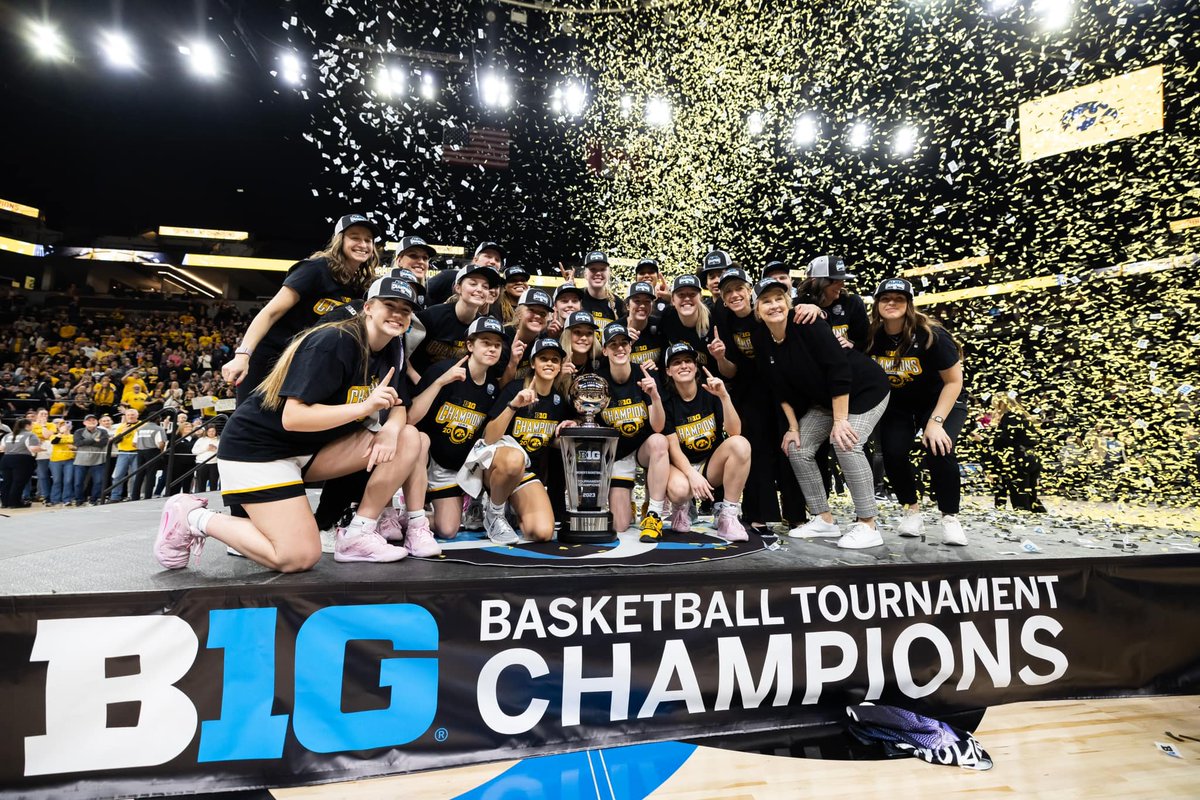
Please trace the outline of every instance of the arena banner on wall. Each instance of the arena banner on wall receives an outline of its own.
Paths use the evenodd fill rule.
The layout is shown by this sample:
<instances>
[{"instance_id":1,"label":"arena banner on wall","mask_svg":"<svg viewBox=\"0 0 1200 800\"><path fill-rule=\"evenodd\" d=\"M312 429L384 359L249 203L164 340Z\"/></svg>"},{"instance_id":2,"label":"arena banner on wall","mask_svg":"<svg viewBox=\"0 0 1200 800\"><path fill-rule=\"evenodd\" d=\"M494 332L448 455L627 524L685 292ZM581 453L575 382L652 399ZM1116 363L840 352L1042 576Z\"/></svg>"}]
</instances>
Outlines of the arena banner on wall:
<instances>
[{"instance_id":1,"label":"arena banner on wall","mask_svg":"<svg viewBox=\"0 0 1200 800\"><path fill-rule=\"evenodd\" d=\"M1161 64L1024 103L1019 106L1019 130L1022 162L1029 162L1045 157L1158 130L1163 127L1163 70Z\"/></svg>"},{"instance_id":2,"label":"arena banner on wall","mask_svg":"<svg viewBox=\"0 0 1200 800\"><path fill-rule=\"evenodd\" d=\"M931 714L1019 701L1139 693L1180 693L1200 689L1200 557L1152 556L1104 560L913 565L900 569L846 568L784 572L661 573L575 576L567 582L521 577L454 585L397 583L275 588L262 586L119 595L7 598L0 613L0 696L6 719L0 733L0 794L27 797L109 797L313 783L620 744L794 728L840 714L846 704L875 700Z\"/></svg>"}]
</instances>

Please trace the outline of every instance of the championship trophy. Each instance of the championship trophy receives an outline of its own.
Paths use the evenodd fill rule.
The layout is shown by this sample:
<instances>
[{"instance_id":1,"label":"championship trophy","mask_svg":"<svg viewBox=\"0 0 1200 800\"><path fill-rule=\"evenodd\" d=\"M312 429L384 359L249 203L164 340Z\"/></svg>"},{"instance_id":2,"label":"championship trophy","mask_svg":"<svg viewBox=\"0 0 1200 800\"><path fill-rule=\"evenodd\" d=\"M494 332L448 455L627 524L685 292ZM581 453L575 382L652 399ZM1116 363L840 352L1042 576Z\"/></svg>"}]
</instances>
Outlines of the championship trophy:
<instances>
[{"instance_id":1,"label":"championship trophy","mask_svg":"<svg viewBox=\"0 0 1200 800\"><path fill-rule=\"evenodd\" d=\"M614 540L613 519L608 507L609 491L619 432L596 422L594 417L605 408L610 399L606 380L592 372L575 377L569 392L572 403L584 419L579 425L563 429L559 435L559 444L562 451L568 495L567 519L558 533L558 540L565 543L606 543Z\"/></svg>"}]
</instances>

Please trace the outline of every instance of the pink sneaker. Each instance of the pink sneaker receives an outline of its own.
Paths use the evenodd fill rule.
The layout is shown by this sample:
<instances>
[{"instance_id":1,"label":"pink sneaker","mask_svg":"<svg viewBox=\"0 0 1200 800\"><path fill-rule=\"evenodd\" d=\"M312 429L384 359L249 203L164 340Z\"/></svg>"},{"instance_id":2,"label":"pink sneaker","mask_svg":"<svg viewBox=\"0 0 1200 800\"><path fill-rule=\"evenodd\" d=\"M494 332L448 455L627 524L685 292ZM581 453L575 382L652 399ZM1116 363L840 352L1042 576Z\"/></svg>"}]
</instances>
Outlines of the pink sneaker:
<instances>
[{"instance_id":1,"label":"pink sneaker","mask_svg":"<svg viewBox=\"0 0 1200 800\"><path fill-rule=\"evenodd\" d=\"M678 533L687 533L691 531L691 502L685 502L677 505L671 517L670 526L673 532Z\"/></svg>"},{"instance_id":2,"label":"pink sneaker","mask_svg":"<svg viewBox=\"0 0 1200 800\"><path fill-rule=\"evenodd\" d=\"M401 546L392 545L376 530L365 529L356 536L346 537L346 528L338 527L336 537L334 559L339 562L370 562L381 563L398 561L408 556L408 550Z\"/></svg>"},{"instance_id":3,"label":"pink sneaker","mask_svg":"<svg viewBox=\"0 0 1200 800\"><path fill-rule=\"evenodd\" d=\"M748 541L748 534L738 517L736 511L731 508L723 506L717 516L716 536L730 542Z\"/></svg>"},{"instance_id":4,"label":"pink sneaker","mask_svg":"<svg viewBox=\"0 0 1200 800\"><path fill-rule=\"evenodd\" d=\"M200 497L181 493L171 497L164 505L154 548L155 557L162 566L168 569L178 569L187 567L193 554L198 558L202 553L206 536L188 523L187 516L193 509L207 507L207 499Z\"/></svg>"},{"instance_id":5,"label":"pink sneaker","mask_svg":"<svg viewBox=\"0 0 1200 800\"><path fill-rule=\"evenodd\" d=\"M441 555L441 548L433 536L427 516L409 521L405 545L412 556L422 558L431 558Z\"/></svg>"},{"instance_id":6,"label":"pink sneaker","mask_svg":"<svg viewBox=\"0 0 1200 800\"><path fill-rule=\"evenodd\" d=\"M405 536L405 529L407 525L407 515L390 506L383 511L378 524L378 531L389 542L403 543Z\"/></svg>"}]
</instances>

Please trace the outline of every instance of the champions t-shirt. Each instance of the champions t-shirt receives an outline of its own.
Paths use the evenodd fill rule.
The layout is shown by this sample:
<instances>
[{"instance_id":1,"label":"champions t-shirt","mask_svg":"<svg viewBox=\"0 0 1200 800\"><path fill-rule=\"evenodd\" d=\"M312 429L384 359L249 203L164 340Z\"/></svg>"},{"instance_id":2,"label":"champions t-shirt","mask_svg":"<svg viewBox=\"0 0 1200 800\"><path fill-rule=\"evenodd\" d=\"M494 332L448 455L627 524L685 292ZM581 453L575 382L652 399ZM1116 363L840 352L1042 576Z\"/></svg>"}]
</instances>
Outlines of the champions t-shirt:
<instances>
[{"instance_id":1,"label":"champions t-shirt","mask_svg":"<svg viewBox=\"0 0 1200 800\"><path fill-rule=\"evenodd\" d=\"M624 317L626 313L625 304L620 298L614 297L610 300L593 297L584 289L581 301L581 309L592 314L600 332L609 324Z\"/></svg>"},{"instance_id":2,"label":"champions t-shirt","mask_svg":"<svg viewBox=\"0 0 1200 800\"><path fill-rule=\"evenodd\" d=\"M644 330L638 332L638 339L631 344L630 360L635 372L641 372L637 368L640 363L655 364L661 360L663 345L663 338L656 328L655 321L651 319ZM629 320L626 316L620 322L630 331Z\"/></svg>"},{"instance_id":3,"label":"champions t-shirt","mask_svg":"<svg viewBox=\"0 0 1200 800\"><path fill-rule=\"evenodd\" d=\"M640 368L633 366L628 380L623 384L615 382L609 366L606 362L597 373L608 382L610 398L609 404L600 414L603 423L617 430L622 435L617 443L616 458L621 459L638 450L653 432L649 419L649 408L652 403L651 399L644 393L638 383L641 372Z\"/></svg>"},{"instance_id":4,"label":"champions t-shirt","mask_svg":"<svg viewBox=\"0 0 1200 800\"><path fill-rule=\"evenodd\" d=\"M906 348L904 342L892 340L887 333L881 330L877 333L874 345L869 354L885 370L891 389L890 407L917 410L932 408L936 403L944 383L939 373L959 362L958 348L950 334L939 326L933 328L935 336L932 348L926 348L926 338L918 332ZM966 393L965 380L963 390L958 399L964 399Z\"/></svg>"},{"instance_id":5,"label":"champions t-shirt","mask_svg":"<svg viewBox=\"0 0 1200 800\"><path fill-rule=\"evenodd\" d=\"M256 349L256 354L267 355L272 363L297 334L317 324L324 315L334 308L350 301L357 292L354 288L337 282L327 259L322 257L299 262L291 267L285 277L283 285L295 291L299 296L298 301L276 321L266 333Z\"/></svg>"},{"instance_id":6,"label":"champions t-shirt","mask_svg":"<svg viewBox=\"0 0 1200 800\"><path fill-rule=\"evenodd\" d=\"M726 437L723 421L723 409L720 400L700 387L692 401L686 401L673 391L669 391L663 399L665 418L664 436L675 432L683 453L690 463L694 464L706 461Z\"/></svg>"},{"instance_id":7,"label":"champions t-shirt","mask_svg":"<svg viewBox=\"0 0 1200 800\"><path fill-rule=\"evenodd\" d=\"M539 395L535 402L527 406L513 410L514 415L505 432L517 441L533 461L533 472L544 476L543 455L554 438L558 424L569 417L569 405L564 395L553 388L548 395ZM508 405L524 387L522 381L512 380L501 392L488 414L489 421L500 416Z\"/></svg>"},{"instance_id":8,"label":"champions t-shirt","mask_svg":"<svg viewBox=\"0 0 1200 800\"><path fill-rule=\"evenodd\" d=\"M413 368L422 376L430 365L448 359L458 360L467 354L467 333L470 323L460 321L455 310L457 303L445 303L423 309L417 316L426 329L426 335L412 356Z\"/></svg>"},{"instance_id":9,"label":"champions t-shirt","mask_svg":"<svg viewBox=\"0 0 1200 800\"><path fill-rule=\"evenodd\" d=\"M427 411L416 427L430 437L430 458L443 468L457 470L462 466L475 441L483 435L488 413L494 404L499 391L498 384L493 377L486 378L483 384L476 384L468 375L466 380L452 382L442 387ZM418 396L431 387L445 372L456 366L457 361L443 360L425 370L415 392Z\"/></svg>"},{"instance_id":10,"label":"champions t-shirt","mask_svg":"<svg viewBox=\"0 0 1200 800\"><path fill-rule=\"evenodd\" d=\"M860 351L865 350L868 333L869 321L865 305L862 299L855 295L843 294L829 306L823 309L827 315L828 322L835 334L847 339Z\"/></svg>"},{"instance_id":11,"label":"champions t-shirt","mask_svg":"<svg viewBox=\"0 0 1200 800\"><path fill-rule=\"evenodd\" d=\"M697 354L696 359L699 366L707 366L709 362L709 356L707 346L712 339L712 329L711 324L707 336L701 337L694 328L685 326L680 320L677 310L673 307L665 311L657 326L657 331L661 337L663 349L676 342L686 342L694 348Z\"/></svg>"},{"instance_id":12,"label":"champions t-shirt","mask_svg":"<svg viewBox=\"0 0 1200 800\"><path fill-rule=\"evenodd\" d=\"M403 350L399 339L392 339L384 349L370 355L364 379L361 349L353 335L334 327L310 334L296 352L279 393L284 400L276 410L262 408L263 395L256 391L244 402L239 404L223 430L220 439L218 457L225 460L251 462L265 462L293 456L316 453L322 446L359 429L367 421L367 417L324 431L286 431L282 423L283 407L287 398L294 397L308 405L342 405L364 401L391 368L395 368L391 385L395 388L403 406L410 406L410 396L403 369Z\"/></svg>"}]
</instances>

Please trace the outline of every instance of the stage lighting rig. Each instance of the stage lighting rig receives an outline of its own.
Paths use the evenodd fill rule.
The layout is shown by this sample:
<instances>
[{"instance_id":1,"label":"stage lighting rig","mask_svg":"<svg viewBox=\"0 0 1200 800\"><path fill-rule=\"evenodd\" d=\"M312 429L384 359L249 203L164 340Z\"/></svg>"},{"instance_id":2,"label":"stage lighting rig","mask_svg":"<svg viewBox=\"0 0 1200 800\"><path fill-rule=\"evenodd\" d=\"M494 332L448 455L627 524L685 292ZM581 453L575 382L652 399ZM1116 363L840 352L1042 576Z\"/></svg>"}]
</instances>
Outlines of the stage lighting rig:
<instances>
[{"instance_id":1,"label":"stage lighting rig","mask_svg":"<svg viewBox=\"0 0 1200 800\"><path fill-rule=\"evenodd\" d=\"M857 121L851 125L848 131L847 138L848 145L853 149L858 150L863 149L870 142L870 128L868 124L862 121Z\"/></svg>"},{"instance_id":2,"label":"stage lighting rig","mask_svg":"<svg viewBox=\"0 0 1200 800\"><path fill-rule=\"evenodd\" d=\"M431 101L436 99L438 91L436 81L432 72L423 72L421 76L420 87L420 95L424 100Z\"/></svg>"},{"instance_id":3,"label":"stage lighting rig","mask_svg":"<svg viewBox=\"0 0 1200 800\"><path fill-rule=\"evenodd\" d=\"M919 134L916 128L910 125L906 125L901 127L895 132L893 140L893 153L898 156L905 157L913 153L916 148Z\"/></svg>"},{"instance_id":4,"label":"stage lighting rig","mask_svg":"<svg viewBox=\"0 0 1200 800\"><path fill-rule=\"evenodd\" d=\"M65 59L67 55L67 48L65 39L54 26L48 23L39 22L30 24L26 37L29 44L40 59L57 61Z\"/></svg>"},{"instance_id":5,"label":"stage lighting rig","mask_svg":"<svg viewBox=\"0 0 1200 800\"><path fill-rule=\"evenodd\" d=\"M794 144L803 147L809 147L815 143L820 133L820 125L816 117L811 113L806 113L798 117L794 126L792 139Z\"/></svg>"},{"instance_id":6,"label":"stage lighting rig","mask_svg":"<svg viewBox=\"0 0 1200 800\"><path fill-rule=\"evenodd\" d=\"M216 52L207 42L199 41L186 45L180 45L178 49L180 53L188 58L192 72L201 78L212 79L218 76L219 70Z\"/></svg>"},{"instance_id":7,"label":"stage lighting rig","mask_svg":"<svg viewBox=\"0 0 1200 800\"><path fill-rule=\"evenodd\" d=\"M298 85L302 83L304 79L301 62L297 56L293 53L284 53L281 57L281 69L279 74L284 82L293 85Z\"/></svg>"},{"instance_id":8,"label":"stage lighting rig","mask_svg":"<svg viewBox=\"0 0 1200 800\"><path fill-rule=\"evenodd\" d=\"M762 134L764 127L764 117L762 111L754 111L749 114L747 120L747 126L748 132L751 137L756 137Z\"/></svg>"},{"instance_id":9,"label":"stage lighting rig","mask_svg":"<svg viewBox=\"0 0 1200 800\"><path fill-rule=\"evenodd\" d=\"M644 115L645 122L652 127L661 128L669 127L672 122L672 107L670 101L666 98L658 96L653 96L647 99Z\"/></svg>"},{"instance_id":10,"label":"stage lighting rig","mask_svg":"<svg viewBox=\"0 0 1200 800\"><path fill-rule=\"evenodd\" d=\"M586 108L587 100L587 94L582 82L577 79L570 79L558 84L552 91L550 104L552 111L561 116L572 118L578 118L582 116Z\"/></svg>"},{"instance_id":11,"label":"stage lighting rig","mask_svg":"<svg viewBox=\"0 0 1200 800\"><path fill-rule=\"evenodd\" d=\"M1034 0L1030 9L1031 13L1038 18L1043 29L1050 30L1057 30L1065 28L1070 24L1073 10L1071 0Z\"/></svg>"},{"instance_id":12,"label":"stage lighting rig","mask_svg":"<svg viewBox=\"0 0 1200 800\"><path fill-rule=\"evenodd\" d=\"M486 107L499 109L506 108L511 104L511 88L507 79L499 73L493 70L488 70L480 76L478 85L480 102Z\"/></svg>"},{"instance_id":13,"label":"stage lighting rig","mask_svg":"<svg viewBox=\"0 0 1200 800\"><path fill-rule=\"evenodd\" d=\"M402 97L407 93L407 77L402 68L384 65L379 68L376 74L376 94L384 98Z\"/></svg>"},{"instance_id":14,"label":"stage lighting rig","mask_svg":"<svg viewBox=\"0 0 1200 800\"><path fill-rule=\"evenodd\" d=\"M621 96L619 103L621 117L627 119L631 116L634 103L634 98L630 94L625 94Z\"/></svg>"},{"instance_id":15,"label":"stage lighting rig","mask_svg":"<svg viewBox=\"0 0 1200 800\"><path fill-rule=\"evenodd\" d=\"M101 51L111 66L121 69L132 69L136 67L136 57L132 42L124 33L113 31L102 33L100 44Z\"/></svg>"}]
</instances>

